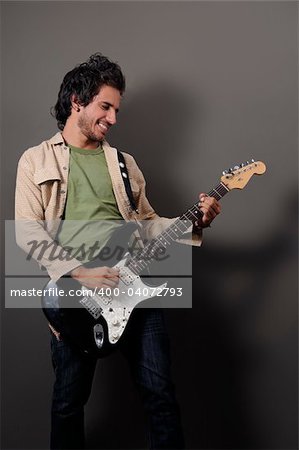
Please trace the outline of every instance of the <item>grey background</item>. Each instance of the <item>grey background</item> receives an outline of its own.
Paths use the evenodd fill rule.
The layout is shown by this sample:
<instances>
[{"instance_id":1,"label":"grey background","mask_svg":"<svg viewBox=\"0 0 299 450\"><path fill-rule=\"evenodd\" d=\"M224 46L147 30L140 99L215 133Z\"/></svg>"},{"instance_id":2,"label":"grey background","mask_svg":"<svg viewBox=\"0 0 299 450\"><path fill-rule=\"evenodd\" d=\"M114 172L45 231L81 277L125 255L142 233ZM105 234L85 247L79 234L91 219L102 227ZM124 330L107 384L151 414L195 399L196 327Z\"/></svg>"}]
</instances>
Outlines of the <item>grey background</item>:
<instances>
[{"instance_id":1,"label":"grey background","mask_svg":"<svg viewBox=\"0 0 299 450\"><path fill-rule=\"evenodd\" d=\"M265 175L254 178L242 192L233 191L222 201L223 213L205 233L204 247L193 251L194 269L193 310L166 311L173 352L173 371L182 412L188 448L267 448L292 449L297 447L298 396L297 387L298 358L297 309L297 100L297 41L298 21L297 2L113 2L2 2L2 202L5 219L12 219L16 163L23 151L56 133L55 121L49 116L49 108L55 103L59 86L64 74L95 51L100 51L120 63L126 75L128 87L119 116L119 123L109 136L110 143L134 155L148 180L148 196L158 212L166 216L177 215L196 200L197 193L211 189L218 181L222 170L250 158L265 161L268 169ZM46 448L48 444L49 416L52 377L47 326L40 310L3 310L2 319L2 447L9 449ZM86 416L88 445L93 448L140 448L145 446L142 407L130 379L125 362L116 354L99 364Z\"/></svg>"}]
</instances>

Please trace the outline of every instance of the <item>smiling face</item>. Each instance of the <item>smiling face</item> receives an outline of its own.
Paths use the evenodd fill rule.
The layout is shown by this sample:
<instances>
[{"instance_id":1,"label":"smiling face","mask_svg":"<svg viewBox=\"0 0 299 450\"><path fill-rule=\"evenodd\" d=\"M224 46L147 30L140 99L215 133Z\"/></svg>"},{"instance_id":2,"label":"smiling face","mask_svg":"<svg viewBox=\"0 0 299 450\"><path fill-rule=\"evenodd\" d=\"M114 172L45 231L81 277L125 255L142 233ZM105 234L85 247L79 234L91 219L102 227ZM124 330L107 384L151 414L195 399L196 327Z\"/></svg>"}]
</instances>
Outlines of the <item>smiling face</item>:
<instances>
[{"instance_id":1,"label":"smiling face","mask_svg":"<svg viewBox=\"0 0 299 450\"><path fill-rule=\"evenodd\" d=\"M88 149L97 148L99 144L105 137L110 127L116 123L116 116L119 109L121 98L120 92L116 88L105 85L101 87L99 92L87 106L77 105L74 102L73 110L71 115L72 119L70 124L71 128L67 126L63 133L72 134L71 140L66 139L72 144L79 147Z\"/></svg>"}]
</instances>

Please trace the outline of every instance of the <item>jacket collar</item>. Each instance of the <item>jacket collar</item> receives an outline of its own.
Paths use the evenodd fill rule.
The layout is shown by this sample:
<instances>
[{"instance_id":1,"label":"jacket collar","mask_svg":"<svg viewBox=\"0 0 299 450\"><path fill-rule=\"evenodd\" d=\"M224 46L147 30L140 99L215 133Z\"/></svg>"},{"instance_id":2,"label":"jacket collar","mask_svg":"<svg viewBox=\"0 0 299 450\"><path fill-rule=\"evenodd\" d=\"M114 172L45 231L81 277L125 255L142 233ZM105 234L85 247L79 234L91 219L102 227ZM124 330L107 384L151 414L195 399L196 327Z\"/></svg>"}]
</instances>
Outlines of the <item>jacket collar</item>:
<instances>
[{"instance_id":1,"label":"jacket collar","mask_svg":"<svg viewBox=\"0 0 299 450\"><path fill-rule=\"evenodd\" d=\"M55 145L61 144L65 144L65 142L61 132L57 132L53 137L49 139L49 143ZM106 140L103 140L103 141L102 145L104 150L106 151L112 148Z\"/></svg>"},{"instance_id":2,"label":"jacket collar","mask_svg":"<svg viewBox=\"0 0 299 450\"><path fill-rule=\"evenodd\" d=\"M64 140L62 135L61 132L57 132L50 140L49 138L49 143L55 145L60 144L64 144Z\"/></svg>"}]
</instances>

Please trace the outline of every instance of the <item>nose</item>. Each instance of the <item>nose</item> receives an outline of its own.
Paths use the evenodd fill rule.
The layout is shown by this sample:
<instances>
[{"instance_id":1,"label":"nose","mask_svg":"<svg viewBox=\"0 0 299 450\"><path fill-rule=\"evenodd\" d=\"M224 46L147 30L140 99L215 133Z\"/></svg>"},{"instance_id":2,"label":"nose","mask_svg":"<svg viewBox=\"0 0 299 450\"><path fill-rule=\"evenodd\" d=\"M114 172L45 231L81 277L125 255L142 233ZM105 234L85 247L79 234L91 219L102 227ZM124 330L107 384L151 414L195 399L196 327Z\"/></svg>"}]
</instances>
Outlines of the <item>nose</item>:
<instances>
[{"instance_id":1,"label":"nose","mask_svg":"<svg viewBox=\"0 0 299 450\"><path fill-rule=\"evenodd\" d=\"M110 108L107 113L106 119L110 125L114 125L116 122L117 121L116 116L116 111L114 109Z\"/></svg>"}]
</instances>

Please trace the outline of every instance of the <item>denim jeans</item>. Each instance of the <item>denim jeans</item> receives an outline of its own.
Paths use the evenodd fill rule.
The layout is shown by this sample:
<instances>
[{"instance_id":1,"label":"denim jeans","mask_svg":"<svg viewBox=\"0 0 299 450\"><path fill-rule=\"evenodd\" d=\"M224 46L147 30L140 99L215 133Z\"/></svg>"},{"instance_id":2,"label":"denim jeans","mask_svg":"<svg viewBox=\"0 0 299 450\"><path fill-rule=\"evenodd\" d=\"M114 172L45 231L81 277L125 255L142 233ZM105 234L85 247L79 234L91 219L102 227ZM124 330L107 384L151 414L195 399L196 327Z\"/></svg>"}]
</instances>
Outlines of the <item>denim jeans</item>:
<instances>
[{"instance_id":1,"label":"denim jeans","mask_svg":"<svg viewBox=\"0 0 299 450\"><path fill-rule=\"evenodd\" d=\"M163 311L159 309L138 309L133 312L125 334L121 340L120 349L128 361L134 382L140 393L147 416L148 444L150 449L184 449L183 435L181 425L179 408L175 398L174 386L171 379L170 364L169 342L163 319ZM52 410L51 449L75 449L84 448L84 407L89 397L96 364L96 360L78 352L63 341L58 341L53 335L51 343L53 365L56 377L53 393Z\"/></svg>"}]
</instances>

